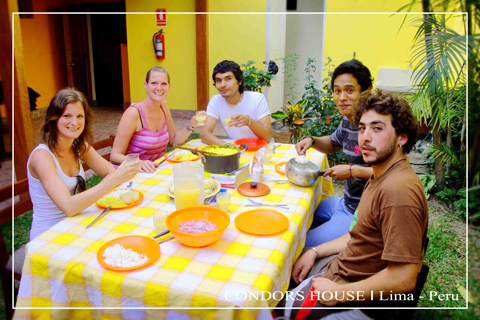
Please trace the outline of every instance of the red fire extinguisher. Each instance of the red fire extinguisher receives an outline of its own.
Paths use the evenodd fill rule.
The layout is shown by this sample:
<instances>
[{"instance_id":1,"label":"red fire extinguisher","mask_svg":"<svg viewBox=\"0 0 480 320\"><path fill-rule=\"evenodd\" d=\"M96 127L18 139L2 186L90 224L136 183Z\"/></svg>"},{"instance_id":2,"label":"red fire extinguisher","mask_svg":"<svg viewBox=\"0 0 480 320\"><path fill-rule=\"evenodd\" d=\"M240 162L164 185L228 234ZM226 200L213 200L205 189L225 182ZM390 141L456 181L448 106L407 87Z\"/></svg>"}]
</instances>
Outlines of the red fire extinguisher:
<instances>
[{"instance_id":1,"label":"red fire extinguisher","mask_svg":"<svg viewBox=\"0 0 480 320\"><path fill-rule=\"evenodd\" d=\"M161 29L153 35L153 45L157 60L158 59L164 59L165 57L165 41L163 29Z\"/></svg>"}]
</instances>

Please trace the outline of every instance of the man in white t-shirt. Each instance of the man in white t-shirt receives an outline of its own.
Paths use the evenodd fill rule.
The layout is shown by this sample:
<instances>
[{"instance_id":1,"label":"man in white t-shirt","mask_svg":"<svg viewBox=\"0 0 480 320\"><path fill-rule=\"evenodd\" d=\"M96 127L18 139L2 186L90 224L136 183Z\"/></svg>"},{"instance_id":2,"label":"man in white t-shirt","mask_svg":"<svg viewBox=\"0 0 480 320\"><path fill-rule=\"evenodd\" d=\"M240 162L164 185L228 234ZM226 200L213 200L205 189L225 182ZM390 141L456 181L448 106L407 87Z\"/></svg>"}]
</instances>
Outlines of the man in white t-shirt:
<instances>
[{"instance_id":1,"label":"man in white t-shirt","mask_svg":"<svg viewBox=\"0 0 480 320\"><path fill-rule=\"evenodd\" d=\"M264 95L260 93L248 91L244 91L244 84L243 73L239 65L232 61L224 60L216 65L213 72L212 77L219 94L212 97L207 107L207 118L201 132L201 139L203 143L219 145L226 143L214 135L213 131L216 125L219 120L230 139L235 140L243 138L261 138L269 141L272 137L272 131L270 117L271 113Z\"/></svg>"}]
</instances>

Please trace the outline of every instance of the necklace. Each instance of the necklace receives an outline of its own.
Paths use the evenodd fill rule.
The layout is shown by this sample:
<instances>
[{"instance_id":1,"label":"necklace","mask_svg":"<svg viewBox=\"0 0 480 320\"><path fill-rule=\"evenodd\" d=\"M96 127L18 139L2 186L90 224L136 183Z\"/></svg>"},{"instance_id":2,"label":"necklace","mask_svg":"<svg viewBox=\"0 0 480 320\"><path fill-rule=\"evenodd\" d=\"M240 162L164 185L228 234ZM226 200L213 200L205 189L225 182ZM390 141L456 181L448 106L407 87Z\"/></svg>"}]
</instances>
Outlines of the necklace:
<instances>
[{"instance_id":1,"label":"necklace","mask_svg":"<svg viewBox=\"0 0 480 320\"><path fill-rule=\"evenodd\" d=\"M229 106L230 108L234 108L237 107L240 102L242 101L243 97L243 92L240 96L240 97L237 103L233 104L230 104L225 97L225 101L228 107Z\"/></svg>"},{"instance_id":2,"label":"necklace","mask_svg":"<svg viewBox=\"0 0 480 320\"><path fill-rule=\"evenodd\" d=\"M402 158L404 159L400 159L398 160L389 167L385 172L389 170L397 164L402 161L406 160L406 158Z\"/></svg>"}]
</instances>

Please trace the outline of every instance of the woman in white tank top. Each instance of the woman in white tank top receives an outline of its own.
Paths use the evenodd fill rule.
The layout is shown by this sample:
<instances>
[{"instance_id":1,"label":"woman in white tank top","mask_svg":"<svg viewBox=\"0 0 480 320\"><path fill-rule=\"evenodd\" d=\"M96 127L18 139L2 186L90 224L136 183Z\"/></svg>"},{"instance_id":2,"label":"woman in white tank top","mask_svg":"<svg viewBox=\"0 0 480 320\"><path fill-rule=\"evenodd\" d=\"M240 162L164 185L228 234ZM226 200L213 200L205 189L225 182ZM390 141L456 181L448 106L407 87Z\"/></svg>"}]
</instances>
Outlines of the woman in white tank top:
<instances>
[{"instance_id":1,"label":"woman in white tank top","mask_svg":"<svg viewBox=\"0 0 480 320\"><path fill-rule=\"evenodd\" d=\"M133 178L139 170L140 162L134 162L124 163L115 170L110 163L98 154L90 145L93 139L91 128L93 120L93 114L84 95L75 89L67 88L57 92L51 101L46 113L42 134L43 144L38 145L32 152L27 163L29 190L33 205L33 219L29 239L33 239L60 221L66 216L74 216L95 202L116 186ZM83 192L77 193L76 190L83 189L85 176L81 163L82 159L93 171L103 178L99 184Z\"/></svg>"}]
</instances>

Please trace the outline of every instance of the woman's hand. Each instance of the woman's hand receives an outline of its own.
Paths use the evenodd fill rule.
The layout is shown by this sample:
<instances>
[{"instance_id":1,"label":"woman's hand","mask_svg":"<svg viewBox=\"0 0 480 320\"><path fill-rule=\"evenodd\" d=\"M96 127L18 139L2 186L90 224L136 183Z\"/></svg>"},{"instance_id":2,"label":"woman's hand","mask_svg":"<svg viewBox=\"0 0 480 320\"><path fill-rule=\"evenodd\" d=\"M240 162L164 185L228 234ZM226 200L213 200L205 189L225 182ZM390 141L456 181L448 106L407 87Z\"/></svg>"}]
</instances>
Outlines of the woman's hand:
<instances>
[{"instance_id":1,"label":"woman's hand","mask_svg":"<svg viewBox=\"0 0 480 320\"><path fill-rule=\"evenodd\" d=\"M197 117L206 117L207 115L206 111L197 111L195 115L195 117L194 115L190 121L190 125L191 125L195 128L199 127L199 120L198 122ZM204 123L205 121L205 120L201 122Z\"/></svg>"},{"instance_id":2,"label":"woman's hand","mask_svg":"<svg viewBox=\"0 0 480 320\"><path fill-rule=\"evenodd\" d=\"M159 164L148 160L141 160L140 163L140 172L151 173L152 173L156 172L156 168L158 165Z\"/></svg>"},{"instance_id":3,"label":"woman's hand","mask_svg":"<svg viewBox=\"0 0 480 320\"><path fill-rule=\"evenodd\" d=\"M117 185L130 180L139 172L140 168L141 161L139 160L137 161L128 161L130 162L125 161L118 167L114 174L116 177L117 181Z\"/></svg>"},{"instance_id":4,"label":"woman's hand","mask_svg":"<svg viewBox=\"0 0 480 320\"><path fill-rule=\"evenodd\" d=\"M292 277L296 283L300 283L301 282L305 279L309 272L312 268L315 262L317 254L312 250L308 250L303 253L303 254L295 263L293 267L292 273Z\"/></svg>"}]
</instances>

